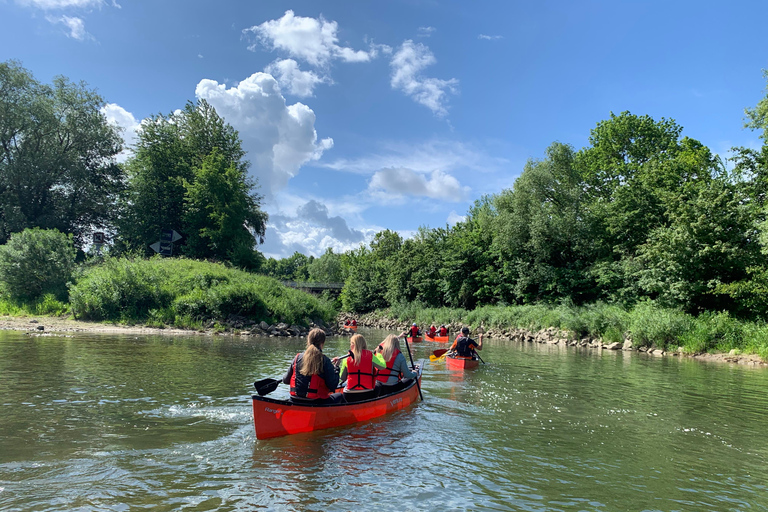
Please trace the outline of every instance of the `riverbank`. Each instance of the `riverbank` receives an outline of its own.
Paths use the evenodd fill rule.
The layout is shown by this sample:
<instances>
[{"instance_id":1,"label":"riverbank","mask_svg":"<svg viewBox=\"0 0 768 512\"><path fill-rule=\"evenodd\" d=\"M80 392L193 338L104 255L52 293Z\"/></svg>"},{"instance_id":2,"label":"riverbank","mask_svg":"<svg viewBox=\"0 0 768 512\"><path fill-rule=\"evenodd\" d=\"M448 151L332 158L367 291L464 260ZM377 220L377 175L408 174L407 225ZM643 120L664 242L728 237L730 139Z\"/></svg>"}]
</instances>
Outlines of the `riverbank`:
<instances>
[{"instance_id":1,"label":"riverbank","mask_svg":"<svg viewBox=\"0 0 768 512\"><path fill-rule=\"evenodd\" d=\"M244 336L281 337L304 337L308 334L309 328L318 327L324 330L328 336L335 335L344 335L334 326L329 327L323 324L306 327L281 323L269 325L264 322L258 324L252 322L241 325L224 328L218 325L214 328L202 329L185 329L174 327L156 327L139 324L131 324L105 323L77 320L68 317L46 316L35 316L21 317L1 316L0 321L0 330L11 330L25 332L31 335L35 336L84 332L102 334L180 335L199 335L206 336L221 335Z\"/></svg>"},{"instance_id":2,"label":"riverbank","mask_svg":"<svg viewBox=\"0 0 768 512\"><path fill-rule=\"evenodd\" d=\"M487 337L525 343L535 343L566 346L584 350L635 351L654 357L687 357L698 360L761 367L768 367L768 362L756 354L741 353L737 348L727 352L710 351L706 352L688 352L684 346L664 347L637 344L626 334L621 341L615 341L598 336L589 336L577 337L573 331L550 327L534 330L515 327L497 327L485 328L481 326L474 326L469 322L449 322L443 324L449 329L452 339L466 324L473 329L472 337L476 337L481 330ZM360 326L400 332L408 329L409 325L400 320L375 312L362 315L340 314L337 319L340 324L347 319L355 318ZM428 324L423 323L420 327L425 328Z\"/></svg>"}]
</instances>

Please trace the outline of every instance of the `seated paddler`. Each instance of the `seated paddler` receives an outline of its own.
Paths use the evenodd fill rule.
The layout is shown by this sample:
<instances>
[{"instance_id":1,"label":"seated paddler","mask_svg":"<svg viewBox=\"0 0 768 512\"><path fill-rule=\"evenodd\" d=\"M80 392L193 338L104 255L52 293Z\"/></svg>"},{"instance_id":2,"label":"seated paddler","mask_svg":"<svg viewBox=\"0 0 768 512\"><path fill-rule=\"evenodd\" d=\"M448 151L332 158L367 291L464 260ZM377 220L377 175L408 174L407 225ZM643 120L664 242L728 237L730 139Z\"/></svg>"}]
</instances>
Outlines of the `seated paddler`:
<instances>
[{"instance_id":1,"label":"seated paddler","mask_svg":"<svg viewBox=\"0 0 768 512\"><path fill-rule=\"evenodd\" d=\"M359 334L355 334L350 339L350 348L348 356L343 359L337 357L331 361L335 364L341 360L340 373L340 381L347 380L343 392L344 399L349 403L374 397L378 394L375 388L377 372L381 369L386 369L385 365L374 359L372 351L368 350L365 338Z\"/></svg>"},{"instance_id":2,"label":"seated paddler","mask_svg":"<svg viewBox=\"0 0 768 512\"><path fill-rule=\"evenodd\" d=\"M310 331L307 337L307 343L305 351L295 356L282 380L284 384L289 384L291 398L295 401L304 401L311 400L331 403L335 401L332 395L338 385L339 377L331 360L323 354L322 350L326 339L325 332L318 327Z\"/></svg>"}]
</instances>

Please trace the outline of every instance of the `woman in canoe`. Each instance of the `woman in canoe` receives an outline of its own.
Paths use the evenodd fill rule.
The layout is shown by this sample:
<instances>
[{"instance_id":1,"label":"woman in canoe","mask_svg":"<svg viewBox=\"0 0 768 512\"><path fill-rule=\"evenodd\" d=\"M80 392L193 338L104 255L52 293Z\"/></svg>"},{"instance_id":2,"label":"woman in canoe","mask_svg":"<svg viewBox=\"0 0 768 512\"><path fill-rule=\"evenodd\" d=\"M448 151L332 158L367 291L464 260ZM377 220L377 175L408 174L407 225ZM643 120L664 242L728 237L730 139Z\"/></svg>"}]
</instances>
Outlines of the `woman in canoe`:
<instances>
[{"instance_id":1,"label":"woman in canoe","mask_svg":"<svg viewBox=\"0 0 768 512\"><path fill-rule=\"evenodd\" d=\"M330 396L338 385L339 377L330 359L322 353L326 337L325 332L318 328L310 330L307 339L307 345L305 351L296 355L282 380L286 384L290 384L290 394L292 399L305 400L314 400L332 402L340 400L340 396Z\"/></svg>"},{"instance_id":2,"label":"woman in canoe","mask_svg":"<svg viewBox=\"0 0 768 512\"><path fill-rule=\"evenodd\" d=\"M426 336L430 337L431 338L435 338L437 335L437 329L433 323L428 330L426 334Z\"/></svg>"},{"instance_id":3,"label":"woman in canoe","mask_svg":"<svg viewBox=\"0 0 768 512\"><path fill-rule=\"evenodd\" d=\"M402 379L408 379L417 378L418 371L413 371L409 368L405 357L400 349L400 339L394 335L389 335L385 339L378 347L374 357L383 365L385 365L385 369L378 371L377 380L382 385L381 394L385 394L395 391L396 386L402 387Z\"/></svg>"},{"instance_id":4,"label":"woman in canoe","mask_svg":"<svg viewBox=\"0 0 768 512\"><path fill-rule=\"evenodd\" d=\"M482 350L483 340L483 334L480 334L477 341L469 337L469 328L465 326L461 330L461 335L454 341L449 350L449 354L454 353L455 357L475 359L475 350Z\"/></svg>"},{"instance_id":5,"label":"woman in canoe","mask_svg":"<svg viewBox=\"0 0 768 512\"><path fill-rule=\"evenodd\" d=\"M371 351L367 349L365 338L361 334L356 334L351 337L349 355L342 363L340 369L340 381L346 379L346 385L343 391L343 396L348 403L374 397L378 394L375 389L377 369L386 369L386 366L375 360ZM336 364L341 358L337 357L332 359L332 363Z\"/></svg>"},{"instance_id":6,"label":"woman in canoe","mask_svg":"<svg viewBox=\"0 0 768 512\"><path fill-rule=\"evenodd\" d=\"M445 325L441 325L439 331L439 336L444 337L444 336L448 336L448 330Z\"/></svg>"}]
</instances>

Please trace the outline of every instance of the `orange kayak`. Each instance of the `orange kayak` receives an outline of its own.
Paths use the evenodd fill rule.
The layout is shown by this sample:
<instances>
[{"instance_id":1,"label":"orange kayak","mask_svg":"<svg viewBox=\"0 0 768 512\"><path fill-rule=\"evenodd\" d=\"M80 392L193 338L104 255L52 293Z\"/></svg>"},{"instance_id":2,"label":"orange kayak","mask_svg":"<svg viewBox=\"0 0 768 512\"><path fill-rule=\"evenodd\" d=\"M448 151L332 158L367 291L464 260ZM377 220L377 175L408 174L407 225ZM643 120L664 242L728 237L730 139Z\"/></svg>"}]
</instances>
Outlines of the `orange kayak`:
<instances>
[{"instance_id":1,"label":"orange kayak","mask_svg":"<svg viewBox=\"0 0 768 512\"><path fill-rule=\"evenodd\" d=\"M425 336L426 341L437 342L446 343L450 341L450 337L448 336L434 336L436 337Z\"/></svg>"},{"instance_id":2,"label":"orange kayak","mask_svg":"<svg viewBox=\"0 0 768 512\"><path fill-rule=\"evenodd\" d=\"M286 400L274 399L253 394L253 413L256 436L259 440L347 425L372 419L407 407L419 399L419 391L415 380L411 380L408 386L398 392L354 403L324 404L300 404ZM419 361L419 381L425 361Z\"/></svg>"},{"instance_id":3,"label":"orange kayak","mask_svg":"<svg viewBox=\"0 0 768 512\"><path fill-rule=\"evenodd\" d=\"M455 369L462 369L473 368L479 366L479 360L475 359L456 356L457 357L446 356L446 366Z\"/></svg>"},{"instance_id":4,"label":"orange kayak","mask_svg":"<svg viewBox=\"0 0 768 512\"><path fill-rule=\"evenodd\" d=\"M415 338L413 337L407 337L407 341L412 343L417 342L422 342L423 340L424 339L420 336L419 336Z\"/></svg>"}]
</instances>

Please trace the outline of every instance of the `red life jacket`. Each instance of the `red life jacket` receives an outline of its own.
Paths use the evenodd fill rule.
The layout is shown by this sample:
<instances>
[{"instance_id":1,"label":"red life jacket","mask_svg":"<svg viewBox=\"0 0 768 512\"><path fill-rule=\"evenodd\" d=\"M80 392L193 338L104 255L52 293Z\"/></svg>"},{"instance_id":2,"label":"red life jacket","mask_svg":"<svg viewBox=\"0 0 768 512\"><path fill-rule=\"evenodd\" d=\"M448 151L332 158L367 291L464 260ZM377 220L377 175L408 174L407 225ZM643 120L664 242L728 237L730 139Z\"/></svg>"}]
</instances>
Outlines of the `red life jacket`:
<instances>
[{"instance_id":1,"label":"red life jacket","mask_svg":"<svg viewBox=\"0 0 768 512\"><path fill-rule=\"evenodd\" d=\"M413 338L419 337L418 336L418 334L419 330L417 326L412 326L411 329L411 334Z\"/></svg>"},{"instance_id":2,"label":"red life jacket","mask_svg":"<svg viewBox=\"0 0 768 512\"><path fill-rule=\"evenodd\" d=\"M435 337L437 333L437 331L434 327L430 327L428 334L429 337Z\"/></svg>"},{"instance_id":3,"label":"red life jacket","mask_svg":"<svg viewBox=\"0 0 768 512\"><path fill-rule=\"evenodd\" d=\"M392 369L394 365L396 359L400 351L396 349L395 350L393 355L388 362L386 361L387 370L378 369L377 374L376 380L377 380L383 383L387 383L390 376L395 376L401 379L401 373L395 373Z\"/></svg>"},{"instance_id":4,"label":"red life jacket","mask_svg":"<svg viewBox=\"0 0 768 512\"><path fill-rule=\"evenodd\" d=\"M439 331L441 337L442 336L447 336L448 334L448 329L445 327L441 327Z\"/></svg>"},{"instance_id":5,"label":"red life jacket","mask_svg":"<svg viewBox=\"0 0 768 512\"><path fill-rule=\"evenodd\" d=\"M356 320L353 319L351 323L352 326L357 326L357 324Z\"/></svg>"},{"instance_id":6,"label":"red life jacket","mask_svg":"<svg viewBox=\"0 0 768 512\"><path fill-rule=\"evenodd\" d=\"M310 399L327 399L330 395L330 391L327 386L324 379L319 375L312 375L305 396L300 395L298 387L297 388L296 377L299 372L296 363L301 352L294 358L293 365L293 371L290 382L290 395Z\"/></svg>"},{"instance_id":7,"label":"red life jacket","mask_svg":"<svg viewBox=\"0 0 768 512\"><path fill-rule=\"evenodd\" d=\"M369 350L361 350L361 360L359 363L350 355L347 361L347 382L346 389L351 390L365 390L374 388L376 375L374 370L373 361L373 353Z\"/></svg>"}]
</instances>

